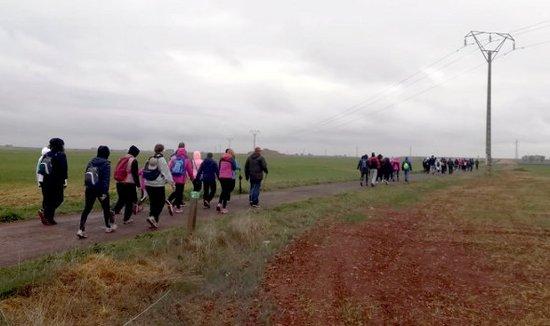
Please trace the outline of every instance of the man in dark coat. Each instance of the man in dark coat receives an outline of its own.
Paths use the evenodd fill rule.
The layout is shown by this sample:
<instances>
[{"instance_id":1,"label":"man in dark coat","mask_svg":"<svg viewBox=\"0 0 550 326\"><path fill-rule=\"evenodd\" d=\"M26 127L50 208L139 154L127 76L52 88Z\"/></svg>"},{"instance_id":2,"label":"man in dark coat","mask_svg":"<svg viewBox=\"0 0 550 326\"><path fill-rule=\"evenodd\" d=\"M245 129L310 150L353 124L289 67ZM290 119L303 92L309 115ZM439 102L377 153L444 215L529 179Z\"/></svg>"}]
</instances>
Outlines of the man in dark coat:
<instances>
[{"instance_id":1,"label":"man in dark coat","mask_svg":"<svg viewBox=\"0 0 550 326\"><path fill-rule=\"evenodd\" d=\"M246 162L245 167L245 174L246 180L250 180L250 188L249 201L251 206L255 208L259 208L259 197L260 193L261 185L264 175L268 173L267 164L264 157L261 154L261 150L262 151L260 147L256 147L254 153L249 156Z\"/></svg>"},{"instance_id":2,"label":"man in dark coat","mask_svg":"<svg viewBox=\"0 0 550 326\"><path fill-rule=\"evenodd\" d=\"M64 141L59 138L52 138L49 142L50 153L45 154L40 164L44 168L39 168L39 173L43 174L43 180L41 189L43 196L43 212L39 213L41 220L44 225L53 225L57 224L54 219L55 211L64 202L64 189L67 185L68 171L68 164L64 149Z\"/></svg>"}]
</instances>

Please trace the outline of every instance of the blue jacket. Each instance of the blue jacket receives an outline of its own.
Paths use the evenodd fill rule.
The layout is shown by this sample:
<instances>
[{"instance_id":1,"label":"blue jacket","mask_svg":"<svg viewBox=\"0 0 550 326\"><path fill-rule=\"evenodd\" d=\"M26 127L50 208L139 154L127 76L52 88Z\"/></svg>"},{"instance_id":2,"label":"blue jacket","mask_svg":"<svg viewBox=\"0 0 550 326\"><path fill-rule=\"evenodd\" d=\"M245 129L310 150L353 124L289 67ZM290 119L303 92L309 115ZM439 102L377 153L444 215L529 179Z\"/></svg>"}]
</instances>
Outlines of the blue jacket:
<instances>
[{"instance_id":1,"label":"blue jacket","mask_svg":"<svg viewBox=\"0 0 550 326\"><path fill-rule=\"evenodd\" d=\"M92 166L97 168L98 172L98 182L96 188L100 194L108 194L109 190L110 178L111 170L110 163L107 159L99 157L95 157L87 164L86 170Z\"/></svg>"},{"instance_id":2,"label":"blue jacket","mask_svg":"<svg viewBox=\"0 0 550 326\"><path fill-rule=\"evenodd\" d=\"M199 178L199 180L207 182L215 182L217 178L219 175L219 169L218 165L214 160L210 158L206 158L202 163L198 171L197 172L197 176L195 177Z\"/></svg>"}]
</instances>

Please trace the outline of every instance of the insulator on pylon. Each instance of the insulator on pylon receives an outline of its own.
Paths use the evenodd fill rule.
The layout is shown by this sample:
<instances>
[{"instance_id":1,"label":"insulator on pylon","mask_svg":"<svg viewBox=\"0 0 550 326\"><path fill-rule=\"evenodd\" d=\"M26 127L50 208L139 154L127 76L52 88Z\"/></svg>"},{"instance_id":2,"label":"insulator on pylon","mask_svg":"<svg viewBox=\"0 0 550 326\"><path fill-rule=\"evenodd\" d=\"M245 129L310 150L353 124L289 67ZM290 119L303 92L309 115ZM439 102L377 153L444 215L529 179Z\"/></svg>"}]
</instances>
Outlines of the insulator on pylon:
<instances>
[{"instance_id":1,"label":"insulator on pylon","mask_svg":"<svg viewBox=\"0 0 550 326\"><path fill-rule=\"evenodd\" d=\"M493 35L489 34L489 42L492 42L492 36Z\"/></svg>"},{"instance_id":2,"label":"insulator on pylon","mask_svg":"<svg viewBox=\"0 0 550 326\"><path fill-rule=\"evenodd\" d=\"M464 47L468 46L467 45L467 40L465 37L464 42Z\"/></svg>"}]
</instances>

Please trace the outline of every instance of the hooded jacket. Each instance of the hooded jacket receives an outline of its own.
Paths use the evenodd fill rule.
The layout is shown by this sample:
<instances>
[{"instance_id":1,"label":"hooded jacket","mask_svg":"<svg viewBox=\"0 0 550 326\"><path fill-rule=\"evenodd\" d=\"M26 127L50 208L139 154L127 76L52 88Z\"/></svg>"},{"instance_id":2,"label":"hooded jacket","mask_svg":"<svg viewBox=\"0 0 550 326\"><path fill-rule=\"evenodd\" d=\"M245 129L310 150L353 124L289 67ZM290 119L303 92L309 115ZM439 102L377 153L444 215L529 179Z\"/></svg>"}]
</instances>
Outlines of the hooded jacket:
<instances>
[{"instance_id":1,"label":"hooded jacket","mask_svg":"<svg viewBox=\"0 0 550 326\"><path fill-rule=\"evenodd\" d=\"M109 148L106 146L98 146L97 157L93 158L88 164L86 168L86 172L90 167L96 167L98 171L98 182L96 188L99 194L108 194L109 190L110 178L111 169L110 162L108 159L110 152Z\"/></svg>"},{"instance_id":2,"label":"hooded jacket","mask_svg":"<svg viewBox=\"0 0 550 326\"><path fill-rule=\"evenodd\" d=\"M193 174L196 178L197 174L197 173L200 168L200 167L203 162L200 151L194 151L193 154L192 166L193 168Z\"/></svg>"},{"instance_id":3,"label":"hooded jacket","mask_svg":"<svg viewBox=\"0 0 550 326\"><path fill-rule=\"evenodd\" d=\"M151 181L144 179L144 185L152 187L164 187L166 183L175 184L171 174L168 164L166 160L162 154L156 154L150 159L154 158L158 160L158 167L160 174L156 179Z\"/></svg>"},{"instance_id":4,"label":"hooded jacket","mask_svg":"<svg viewBox=\"0 0 550 326\"><path fill-rule=\"evenodd\" d=\"M204 182L215 182L216 178L219 177L219 171L218 164L214 160L210 158L206 158L202 163L195 177Z\"/></svg>"},{"instance_id":5,"label":"hooded jacket","mask_svg":"<svg viewBox=\"0 0 550 326\"><path fill-rule=\"evenodd\" d=\"M248 180L258 181L263 180L264 173L268 174L267 164L264 157L258 153L254 153L249 156L245 164L245 178Z\"/></svg>"},{"instance_id":6,"label":"hooded jacket","mask_svg":"<svg viewBox=\"0 0 550 326\"><path fill-rule=\"evenodd\" d=\"M234 173L237 169L237 165L235 160L230 153L225 153L220 160L219 165L219 178L222 179L234 179L235 174Z\"/></svg>"},{"instance_id":7,"label":"hooded jacket","mask_svg":"<svg viewBox=\"0 0 550 326\"><path fill-rule=\"evenodd\" d=\"M168 164L169 171L171 171L174 164L177 159L182 158L184 159L185 163L184 171L183 175L177 176L172 174L173 181L177 184L185 184L188 176L192 181L194 178L193 169L191 160L187 157L187 153L185 148L179 148L176 152L174 156L173 155Z\"/></svg>"},{"instance_id":8,"label":"hooded jacket","mask_svg":"<svg viewBox=\"0 0 550 326\"><path fill-rule=\"evenodd\" d=\"M43 184L47 186L63 186L65 182L68 177L68 165L66 156L64 152L64 141L59 138L54 138L50 140L50 151L44 156L51 157L52 166L52 170L50 174L45 176L44 175Z\"/></svg>"},{"instance_id":9,"label":"hooded jacket","mask_svg":"<svg viewBox=\"0 0 550 326\"><path fill-rule=\"evenodd\" d=\"M359 170L362 172L368 172L369 170L369 166L368 162L369 158L368 155L363 155L359 161L358 160L357 170Z\"/></svg>"},{"instance_id":10,"label":"hooded jacket","mask_svg":"<svg viewBox=\"0 0 550 326\"><path fill-rule=\"evenodd\" d=\"M43 182L44 178L44 176L43 175L38 173L39 167L40 164L43 158L50 150L48 147L43 147L41 152L41 156L39 158L37 162L36 171L37 181L39 184Z\"/></svg>"}]
</instances>

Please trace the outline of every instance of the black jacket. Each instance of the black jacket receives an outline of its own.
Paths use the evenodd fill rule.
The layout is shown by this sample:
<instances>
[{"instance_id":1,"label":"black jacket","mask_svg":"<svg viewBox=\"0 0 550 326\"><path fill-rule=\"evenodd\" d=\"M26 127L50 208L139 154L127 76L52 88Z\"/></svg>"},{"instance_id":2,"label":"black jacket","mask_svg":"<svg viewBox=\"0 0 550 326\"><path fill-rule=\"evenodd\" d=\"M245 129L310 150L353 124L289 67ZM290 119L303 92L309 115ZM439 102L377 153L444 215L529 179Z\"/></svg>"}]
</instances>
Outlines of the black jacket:
<instances>
[{"instance_id":1,"label":"black jacket","mask_svg":"<svg viewBox=\"0 0 550 326\"><path fill-rule=\"evenodd\" d=\"M210 158L206 158L201 164L196 177L199 180L206 182L215 182L216 180L219 176L219 169L218 164L214 160Z\"/></svg>"},{"instance_id":2,"label":"black jacket","mask_svg":"<svg viewBox=\"0 0 550 326\"><path fill-rule=\"evenodd\" d=\"M245 176L247 180L251 179L257 181L263 180L263 174L268 173L267 164L263 156L254 152L253 154L249 156L245 164Z\"/></svg>"},{"instance_id":3,"label":"black jacket","mask_svg":"<svg viewBox=\"0 0 550 326\"><path fill-rule=\"evenodd\" d=\"M49 175L45 175L43 183L47 185L63 185L65 181L68 177L68 165L66 156L63 151L49 151L45 156L51 157L52 171Z\"/></svg>"}]
</instances>

